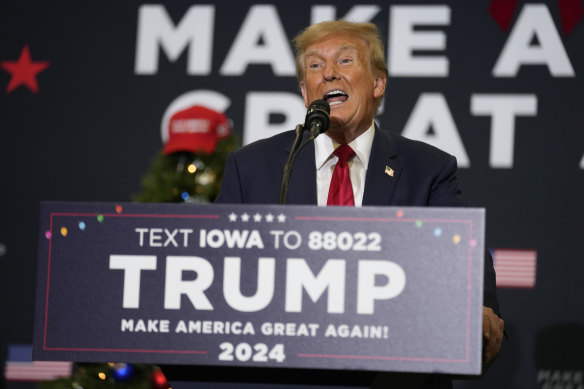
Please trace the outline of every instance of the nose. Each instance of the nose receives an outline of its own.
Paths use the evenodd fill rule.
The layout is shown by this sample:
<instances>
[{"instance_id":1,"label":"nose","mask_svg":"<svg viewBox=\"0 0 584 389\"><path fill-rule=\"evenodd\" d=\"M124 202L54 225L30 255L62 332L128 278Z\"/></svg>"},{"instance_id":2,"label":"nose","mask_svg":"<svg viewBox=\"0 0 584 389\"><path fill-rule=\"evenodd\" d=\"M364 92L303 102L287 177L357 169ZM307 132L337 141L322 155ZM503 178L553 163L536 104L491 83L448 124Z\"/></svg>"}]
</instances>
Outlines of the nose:
<instances>
[{"instance_id":1,"label":"nose","mask_svg":"<svg viewBox=\"0 0 584 389\"><path fill-rule=\"evenodd\" d=\"M333 61L327 61L323 69L323 77L325 81L333 81L339 79L339 75L337 67L335 62Z\"/></svg>"}]
</instances>

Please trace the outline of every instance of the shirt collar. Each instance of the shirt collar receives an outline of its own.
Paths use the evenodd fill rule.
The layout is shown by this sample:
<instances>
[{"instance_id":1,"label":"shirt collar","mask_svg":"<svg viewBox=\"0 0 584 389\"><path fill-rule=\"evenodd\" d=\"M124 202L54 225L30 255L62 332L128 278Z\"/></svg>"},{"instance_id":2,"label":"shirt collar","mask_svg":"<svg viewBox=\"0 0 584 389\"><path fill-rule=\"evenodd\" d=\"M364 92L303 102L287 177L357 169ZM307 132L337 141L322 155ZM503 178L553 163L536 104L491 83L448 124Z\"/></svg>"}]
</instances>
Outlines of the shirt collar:
<instances>
[{"instance_id":1,"label":"shirt collar","mask_svg":"<svg viewBox=\"0 0 584 389\"><path fill-rule=\"evenodd\" d=\"M372 122L371 126L362 134L351 142L348 145L355 151L356 155L366 169L367 169L373 141L375 128L374 122ZM315 146L315 161L317 170L321 168L332 156L333 151L340 145L335 142L325 133L324 136L319 136L314 140Z\"/></svg>"}]
</instances>

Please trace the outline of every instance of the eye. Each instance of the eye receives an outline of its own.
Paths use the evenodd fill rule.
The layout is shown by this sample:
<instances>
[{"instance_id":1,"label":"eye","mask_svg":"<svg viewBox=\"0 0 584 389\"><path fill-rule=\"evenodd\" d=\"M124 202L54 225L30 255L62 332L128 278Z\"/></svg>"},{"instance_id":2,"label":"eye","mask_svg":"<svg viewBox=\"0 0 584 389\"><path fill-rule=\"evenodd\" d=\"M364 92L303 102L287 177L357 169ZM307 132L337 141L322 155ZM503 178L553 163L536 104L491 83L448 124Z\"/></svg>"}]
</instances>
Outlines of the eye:
<instances>
[{"instance_id":1,"label":"eye","mask_svg":"<svg viewBox=\"0 0 584 389\"><path fill-rule=\"evenodd\" d=\"M348 64L352 62L352 59L350 58L342 58L340 61L341 64Z\"/></svg>"}]
</instances>

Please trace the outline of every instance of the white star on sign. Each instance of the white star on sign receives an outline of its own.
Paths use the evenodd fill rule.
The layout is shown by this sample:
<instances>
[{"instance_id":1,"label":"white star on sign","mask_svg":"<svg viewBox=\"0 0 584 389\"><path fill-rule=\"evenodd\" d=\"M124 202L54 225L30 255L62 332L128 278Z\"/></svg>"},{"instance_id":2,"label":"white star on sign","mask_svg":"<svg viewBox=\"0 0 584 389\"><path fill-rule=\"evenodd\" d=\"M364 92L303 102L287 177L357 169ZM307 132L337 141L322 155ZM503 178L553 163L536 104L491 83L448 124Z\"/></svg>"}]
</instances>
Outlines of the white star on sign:
<instances>
[{"instance_id":1,"label":"white star on sign","mask_svg":"<svg viewBox=\"0 0 584 389\"><path fill-rule=\"evenodd\" d=\"M271 222L269 223L273 222L274 218L274 217L275 216L270 213L268 213L265 217L266 222Z\"/></svg>"},{"instance_id":2,"label":"white star on sign","mask_svg":"<svg viewBox=\"0 0 584 389\"><path fill-rule=\"evenodd\" d=\"M237 220L237 216L236 214L232 212L232 213L228 215L229 221L231 222L235 222Z\"/></svg>"},{"instance_id":3,"label":"white star on sign","mask_svg":"<svg viewBox=\"0 0 584 389\"><path fill-rule=\"evenodd\" d=\"M262 215L258 213L257 213L253 216L254 222L261 222L262 218Z\"/></svg>"},{"instance_id":4,"label":"white star on sign","mask_svg":"<svg viewBox=\"0 0 584 389\"><path fill-rule=\"evenodd\" d=\"M282 223L286 221L286 216L282 213L277 216L278 220L278 222Z\"/></svg>"},{"instance_id":5,"label":"white star on sign","mask_svg":"<svg viewBox=\"0 0 584 389\"><path fill-rule=\"evenodd\" d=\"M241 215L241 219L243 222L247 222L249 221L249 217L251 217L246 213L245 213Z\"/></svg>"}]
</instances>

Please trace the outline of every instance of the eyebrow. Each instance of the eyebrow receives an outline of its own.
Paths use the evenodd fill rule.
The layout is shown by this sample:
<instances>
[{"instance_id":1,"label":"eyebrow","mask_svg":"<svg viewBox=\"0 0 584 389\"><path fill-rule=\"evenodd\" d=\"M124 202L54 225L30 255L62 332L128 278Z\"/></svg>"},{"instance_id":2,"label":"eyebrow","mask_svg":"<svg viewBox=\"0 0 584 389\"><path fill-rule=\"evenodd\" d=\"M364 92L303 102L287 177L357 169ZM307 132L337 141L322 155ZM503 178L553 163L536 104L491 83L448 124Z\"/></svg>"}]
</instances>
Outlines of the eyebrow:
<instances>
[{"instance_id":1,"label":"eyebrow","mask_svg":"<svg viewBox=\"0 0 584 389\"><path fill-rule=\"evenodd\" d=\"M336 53L341 53L345 51L351 50L355 50L358 51L357 47L352 45L342 45L344 46L340 46L336 51ZM314 49L310 50L305 53L305 57L307 57L315 55L319 55L318 50Z\"/></svg>"}]
</instances>

